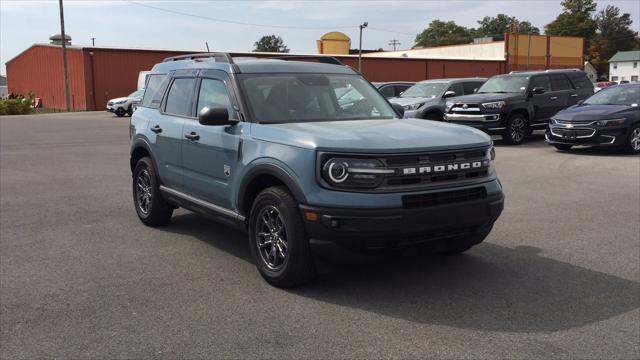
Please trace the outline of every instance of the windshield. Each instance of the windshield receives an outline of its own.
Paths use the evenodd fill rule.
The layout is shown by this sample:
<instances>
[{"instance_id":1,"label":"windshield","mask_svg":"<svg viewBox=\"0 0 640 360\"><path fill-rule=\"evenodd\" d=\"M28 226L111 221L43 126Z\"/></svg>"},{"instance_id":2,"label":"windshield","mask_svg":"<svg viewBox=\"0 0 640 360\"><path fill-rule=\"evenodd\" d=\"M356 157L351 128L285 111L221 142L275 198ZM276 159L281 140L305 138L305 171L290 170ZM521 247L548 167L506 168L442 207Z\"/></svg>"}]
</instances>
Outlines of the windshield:
<instances>
[{"instance_id":1,"label":"windshield","mask_svg":"<svg viewBox=\"0 0 640 360\"><path fill-rule=\"evenodd\" d=\"M128 97L133 98L137 98L142 97L144 93L144 89L140 90L135 91L128 96Z\"/></svg>"},{"instance_id":2,"label":"windshield","mask_svg":"<svg viewBox=\"0 0 640 360\"><path fill-rule=\"evenodd\" d=\"M594 105L630 105L634 104L637 106L640 102L640 86L611 86L613 87L608 87L596 93L586 100L583 104Z\"/></svg>"},{"instance_id":3,"label":"windshield","mask_svg":"<svg viewBox=\"0 0 640 360\"><path fill-rule=\"evenodd\" d=\"M447 83L441 82L422 82L424 83L419 83L412 86L403 93L400 97L407 98L423 97L432 98L439 96L442 92Z\"/></svg>"},{"instance_id":4,"label":"windshield","mask_svg":"<svg viewBox=\"0 0 640 360\"><path fill-rule=\"evenodd\" d=\"M396 117L396 113L383 96L362 77L355 75L323 74L241 74L239 76L248 99L248 104L254 118L261 123L278 123L324 121L374 119L390 119Z\"/></svg>"},{"instance_id":5,"label":"windshield","mask_svg":"<svg viewBox=\"0 0 640 360\"><path fill-rule=\"evenodd\" d=\"M497 76L489 79L480 87L477 93L520 93L525 91L527 87L528 83L529 77L521 76Z\"/></svg>"}]
</instances>

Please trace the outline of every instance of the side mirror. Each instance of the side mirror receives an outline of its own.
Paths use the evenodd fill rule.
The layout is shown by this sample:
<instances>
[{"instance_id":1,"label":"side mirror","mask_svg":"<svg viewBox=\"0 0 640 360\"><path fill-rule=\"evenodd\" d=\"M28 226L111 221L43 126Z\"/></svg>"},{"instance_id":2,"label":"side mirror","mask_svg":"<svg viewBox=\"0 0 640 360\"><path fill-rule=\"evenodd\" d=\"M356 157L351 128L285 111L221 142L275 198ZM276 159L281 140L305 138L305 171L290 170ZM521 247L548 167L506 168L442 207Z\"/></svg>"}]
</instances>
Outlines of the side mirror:
<instances>
[{"instance_id":1,"label":"side mirror","mask_svg":"<svg viewBox=\"0 0 640 360\"><path fill-rule=\"evenodd\" d=\"M395 103L391 103L392 106L396 112L399 116L401 118L403 118L404 117L404 113L405 111L402 105Z\"/></svg>"},{"instance_id":2,"label":"side mirror","mask_svg":"<svg viewBox=\"0 0 640 360\"><path fill-rule=\"evenodd\" d=\"M533 94L531 95L543 94L545 92L545 88L543 87L534 87L531 92Z\"/></svg>"},{"instance_id":3,"label":"side mirror","mask_svg":"<svg viewBox=\"0 0 640 360\"><path fill-rule=\"evenodd\" d=\"M443 98L447 98L456 96L456 95L455 91L446 91L443 96Z\"/></svg>"},{"instance_id":4,"label":"side mirror","mask_svg":"<svg viewBox=\"0 0 640 360\"><path fill-rule=\"evenodd\" d=\"M479 89L480 88L474 88L473 91L473 93L477 93Z\"/></svg>"},{"instance_id":5,"label":"side mirror","mask_svg":"<svg viewBox=\"0 0 640 360\"><path fill-rule=\"evenodd\" d=\"M403 91L399 93L399 96L401 96L406 92L404 91Z\"/></svg>"},{"instance_id":6,"label":"side mirror","mask_svg":"<svg viewBox=\"0 0 640 360\"><path fill-rule=\"evenodd\" d=\"M229 119L229 114L227 109L223 107L215 108L210 108L205 106L200 112L198 116L198 120L200 124L208 126L218 126L235 125L239 120L233 119Z\"/></svg>"}]
</instances>

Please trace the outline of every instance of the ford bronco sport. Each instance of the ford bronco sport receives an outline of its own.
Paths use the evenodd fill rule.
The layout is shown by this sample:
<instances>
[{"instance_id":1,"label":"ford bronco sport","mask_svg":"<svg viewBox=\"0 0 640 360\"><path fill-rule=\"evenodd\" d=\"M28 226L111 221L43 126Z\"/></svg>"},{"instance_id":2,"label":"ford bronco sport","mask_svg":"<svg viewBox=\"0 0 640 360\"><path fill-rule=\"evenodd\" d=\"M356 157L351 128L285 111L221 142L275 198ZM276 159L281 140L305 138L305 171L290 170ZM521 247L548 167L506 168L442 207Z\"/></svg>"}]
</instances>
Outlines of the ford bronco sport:
<instances>
[{"instance_id":1,"label":"ford bronco sport","mask_svg":"<svg viewBox=\"0 0 640 360\"><path fill-rule=\"evenodd\" d=\"M458 97L446 104L446 121L475 127L488 133L501 135L507 143L516 145L522 143L533 130L547 128L549 118L564 108L574 105L579 101L586 99L594 93L594 87L583 71L569 69L523 72L516 72L492 77L479 88L476 94Z\"/></svg>"},{"instance_id":2,"label":"ford bronco sport","mask_svg":"<svg viewBox=\"0 0 640 360\"><path fill-rule=\"evenodd\" d=\"M133 201L140 220L149 227L168 224L174 208L182 207L240 227L248 232L251 251L260 274L270 283L284 288L310 280L315 272L312 251L322 254L335 249L366 252L436 242L447 252L462 252L484 240L503 209L502 189L493 167L494 152L490 138L476 129L440 122L406 119L360 74L330 57L316 57L320 62L278 60L271 59L235 60L223 52L169 58L153 67L141 105L131 119L131 158ZM354 102L337 102L337 94L352 89L361 94Z\"/></svg>"}]
</instances>

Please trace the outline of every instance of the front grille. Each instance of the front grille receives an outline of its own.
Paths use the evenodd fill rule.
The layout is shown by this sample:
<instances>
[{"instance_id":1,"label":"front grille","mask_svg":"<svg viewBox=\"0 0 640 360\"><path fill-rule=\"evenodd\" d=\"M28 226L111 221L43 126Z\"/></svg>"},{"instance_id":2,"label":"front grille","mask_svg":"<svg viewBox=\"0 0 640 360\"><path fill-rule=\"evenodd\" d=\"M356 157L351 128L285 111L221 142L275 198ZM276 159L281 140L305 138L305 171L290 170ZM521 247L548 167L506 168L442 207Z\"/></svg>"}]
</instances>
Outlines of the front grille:
<instances>
[{"instance_id":1,"label":"front grille","mask_svg":"<svg viewBox=\"0 0 640 360\"><path fill-rule=\"evenodd\" d=\"M589 120L571 121L563 120L553 119L557 124L561 124L566 125L564 124L581 125L589 125L595 122L594 120Z\"/></svg>"},{"instance_id":2,"label":"front grille","mask_svg":"<svg viewBox=\"0 0 640 360\"><path fill-rule=\"evenodd\" d=\"M454 114L469 115L480 115L483 113L482 112L478 104L469 104L455 103L451 108L450 113Z\"/></svg>"},{"instance_id":3,"label":"front grille","mask_svg":"<svg viewBox=\"0 0 640 360\"><path fill-rule=\"evenodd\" d=\"M486 189L483 187L477 187L473 188L467 189L416 195L406 195L402 197L403 208L422 208L457 203L483 199L487 197Z\"/></svg>"},{"instance_id":4,"label":"front grille","mask_svg":"<svg viewBox=\"0 0 640 360\"><path fill-rule=\"evenodd\" d=\"M486 149L473 149L451 152L446 152L403 155L392 155L379 157L387 169L393 169L394 173L386 176L379 187L379 190L406 190L436 186L451 182L469 182L484 178L489 175L489 165L490 161Z\"/></svg>"},{"instance_id":5,"label":"front grille","mask_svg":"<svg viewBox=\"0 0 640 360\"><path fill-rule=\"evenodd\" d=\"M571 128L573 129L555 127L551 129L552 134L558 137L563 137L568 136L572 137L581 138L592 137L596 131L594 129L584 128Z\"/></svg>"}]
</instances>

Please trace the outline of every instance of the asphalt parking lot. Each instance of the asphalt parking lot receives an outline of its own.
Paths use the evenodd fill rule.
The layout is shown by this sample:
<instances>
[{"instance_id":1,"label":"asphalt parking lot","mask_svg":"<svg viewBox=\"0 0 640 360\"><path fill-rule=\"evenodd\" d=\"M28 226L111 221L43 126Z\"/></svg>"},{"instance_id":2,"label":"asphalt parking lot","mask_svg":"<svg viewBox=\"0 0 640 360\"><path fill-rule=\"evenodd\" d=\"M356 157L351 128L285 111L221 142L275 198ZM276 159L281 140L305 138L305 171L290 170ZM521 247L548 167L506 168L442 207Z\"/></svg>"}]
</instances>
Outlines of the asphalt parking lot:
<instances>
[{"instance_id":1,"label":"asphalt parking lot","mask_svg":"<svg viewBox=\"0 0 640 360\"><path fill-rule=\"evenodd\" d=\"M0 358L139 358L143 357L306 358L640 358L640 157L586 149L564 154L545 144L541 133L520 147L498 145L496 165L507 196L505 210L486 242L459 257L411 256L330 271L311 284L285 291L270 287L261 279L252 263L244 234L180 210L167 228L151 229L139 223L132 205L128 161L128 119L100 112L6 117L0 118Z\"/></svg>"}]
</instances>

